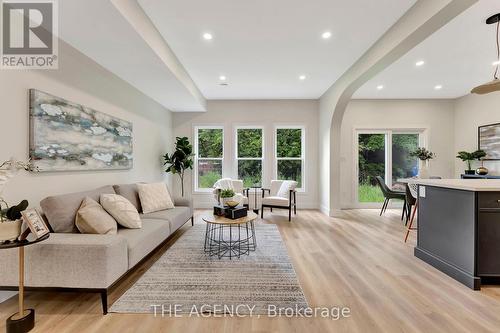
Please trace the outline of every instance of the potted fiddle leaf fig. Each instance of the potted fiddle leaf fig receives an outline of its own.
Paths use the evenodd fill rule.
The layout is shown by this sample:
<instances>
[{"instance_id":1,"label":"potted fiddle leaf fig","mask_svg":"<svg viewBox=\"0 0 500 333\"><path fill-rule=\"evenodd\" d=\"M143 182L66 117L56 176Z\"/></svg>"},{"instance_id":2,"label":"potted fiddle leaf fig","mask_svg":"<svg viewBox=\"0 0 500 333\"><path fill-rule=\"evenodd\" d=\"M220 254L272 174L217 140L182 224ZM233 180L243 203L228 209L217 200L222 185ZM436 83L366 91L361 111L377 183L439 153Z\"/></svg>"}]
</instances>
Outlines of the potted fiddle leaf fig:
<instances>
[{"instance_id":1,"label":"potted fiddle leaf fig","mask_svg":"<svg viewBox=\"0 0 500 333\"><path fill-rule=\"evenodd\" d=\"M189 141L187 137L177 137L176 140L175 150L170 156L168 153L164 155L164 165L169 165L165 171L165 172L179 175L181 183L181 196L184 197L184 183L185 171L193 168L193 148Z\"/></svg>"},{"instance_id":2,"label":"potted fiddle leaf fig","mask_svg":"<svg viewBox=\"0 0 500 333\"><path fill-rule=\"evenodd\" d=\"M480 160L487 155L486 154L483 150L476 150L478 151L471 152L463 151L459 151L456 157L467 163L467 165L468 169L464 171L466 175L473 175L477 172L472 168L472 161L476 160Z\"/></svg>"}]
</instances>

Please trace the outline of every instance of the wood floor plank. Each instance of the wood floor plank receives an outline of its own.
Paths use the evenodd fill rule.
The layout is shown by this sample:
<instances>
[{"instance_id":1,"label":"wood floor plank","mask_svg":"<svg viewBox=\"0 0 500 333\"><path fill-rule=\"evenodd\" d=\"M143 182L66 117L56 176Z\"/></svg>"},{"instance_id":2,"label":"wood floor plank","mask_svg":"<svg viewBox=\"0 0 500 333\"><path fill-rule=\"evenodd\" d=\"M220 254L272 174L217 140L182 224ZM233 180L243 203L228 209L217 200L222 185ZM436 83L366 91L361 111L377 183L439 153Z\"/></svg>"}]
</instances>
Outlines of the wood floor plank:
<instances>
[{"instance_id":1,"label":"wood floor plank","mask_svg":"<svg viewBox=\"0 0 500 333\"><path fill-rule=\"evenodd\" d=\"M100 298L96 294L29 292L26 296L26 306L36 308L37 320L34 332L196 332L309 332L500 332L500 286L484 286L480 292L471 290L413 256L413 248L416 242L415 231L410 235L408 244L403 242L405 230L398 211L389 211L381 218L376 210L356 210L344 211L332 218L312 210L303 210L289 223L285 211L266 212L262 223L272 223L278 226L307 299L311 306L348 306L351 310L351 317L337 320L321 318L250 317L242 318L204 318L192 317L172 318L141 314L115 314L101 315ZM122 294L191 226L185 225L171 240L111 292L109 299L110 305ZM0 330L5 330L5 319L16 311L17 301L14 297L0 305ZM200 216L208 211L197 210L195 215L196 223L202 223Z\"/></svg>"}]
</instances>

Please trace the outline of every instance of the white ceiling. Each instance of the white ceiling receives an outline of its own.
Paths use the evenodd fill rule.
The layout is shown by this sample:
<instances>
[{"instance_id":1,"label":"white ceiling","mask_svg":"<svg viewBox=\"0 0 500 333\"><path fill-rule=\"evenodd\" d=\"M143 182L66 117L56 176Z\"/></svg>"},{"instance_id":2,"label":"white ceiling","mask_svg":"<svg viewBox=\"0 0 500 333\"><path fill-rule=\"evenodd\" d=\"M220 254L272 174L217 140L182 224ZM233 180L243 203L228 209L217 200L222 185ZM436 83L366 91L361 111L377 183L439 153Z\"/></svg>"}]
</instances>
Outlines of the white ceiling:
<instances>
[{"instance_id":1,"label":"white ceiling","mask_svg":"<svg viewBox=\"0 0 500 333\"><path fill-rule=\"evenodd\" d=\"M59 21L60 38L91 58L99 64L115 74L167 108L173 111L203 111L204 107L196 97L186 88L129 23L117 10L110 1L94 0L65 0L59 2Z\"/></svg>"},{"instance_id":2,"label":"white ceiling","mask_svg":"<svg viewBox=\"0 0 500 333\"><path fill-rule=\"evenodd\" d=\"M260 0L137 0L179 59L203 94L208 99L317 99L391 26L414 4L415 0ZM229 86L221 86L218 79L221 74L227 76ZM320 34L327 30L332 32L331 40L323 40ZM210 41L202 40L203 32L210 32L215 37ZM297 78L303 73L308 78L302 82ZM135 75L141 75L139 70Z\"/></svg>"},{"instance_id":3,"label":"white ceiling","mask_svg":"<svg viewBox=\"0 0 500 333\"><path fill-rule=\"evenodd\" d=\"M468 94L473 87L486 82L492 80L494 68L491 63L496 60L495 31L495 25L486 25L485 20L490 16L500 12L500 0L480 0L479 2L453 20L407 54L363 86L355 93L354 98L365 99L396 99L419 98L456 98ZM416 67L415 63L420 60L427 62L422 67ZM435 85L443 85L441 90L434 90ZM384 90L377 90L378 85L384 85Z\"/></svg>"}]
</instances>

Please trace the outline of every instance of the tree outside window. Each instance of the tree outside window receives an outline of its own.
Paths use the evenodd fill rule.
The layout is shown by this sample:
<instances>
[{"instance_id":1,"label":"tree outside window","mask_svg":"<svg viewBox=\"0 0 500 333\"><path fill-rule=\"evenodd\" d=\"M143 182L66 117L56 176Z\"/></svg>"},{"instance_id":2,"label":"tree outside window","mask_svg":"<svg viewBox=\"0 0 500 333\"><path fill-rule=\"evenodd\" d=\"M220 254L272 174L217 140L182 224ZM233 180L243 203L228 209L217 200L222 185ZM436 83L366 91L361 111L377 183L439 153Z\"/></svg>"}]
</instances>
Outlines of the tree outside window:
<instances>
[{"instance_id":1,"label":"tree outside window","mask_svg":"<svg viewBox=\"0 0 500 333\"><path fill-rule=\"evenodd\" d=\"M238 178L243 180L244 186L247 187L262 183L263 148L263 132L262 128L237 128L237 158Z\"/></svg>"},{"instance_id":2,"label":"tree outside window","mask_svg":"<svg viewBox=\"0 0 500 333\"><path fill-rule=\"evenodd\" d=\"M199 189L203 189L212 188L216 181L222 178L223 147L224 143L223 136L223 129L215 127L216 128L201 127L196 129L196 170L197 182L196 187Z\"/></svg>"},{"instance_id":3,"label":"tree outside window","mask_svg":"<svg viewBox=\"0 0 500 333\"><path fill-rule=\"evenodd\" d=\"M281 180L294 180L298 182L298 188L302 188L303 184L302 180L303 176L304 161L303 146L303 138L304 132L303 128L297 127L292 128L289 127L285 128L276 128L276 149L277 171L277 178Z\"/></svg>"}]
</instances>

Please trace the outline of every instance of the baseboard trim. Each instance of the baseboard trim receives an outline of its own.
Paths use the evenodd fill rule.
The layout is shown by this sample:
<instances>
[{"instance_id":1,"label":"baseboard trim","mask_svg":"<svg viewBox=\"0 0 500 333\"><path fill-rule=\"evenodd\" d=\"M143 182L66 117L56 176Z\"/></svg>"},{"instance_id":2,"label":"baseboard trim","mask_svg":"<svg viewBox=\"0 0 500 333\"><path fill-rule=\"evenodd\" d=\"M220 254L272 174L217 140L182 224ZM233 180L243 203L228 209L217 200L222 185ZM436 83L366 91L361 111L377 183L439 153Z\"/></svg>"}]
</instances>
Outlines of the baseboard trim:
<instances>
[{"instance_id":1,"label":"baseboard trim","mask_svg":"<svg viewBox=\"0 0 500 333\"><path fill-rule=\"evenodd\" d=\"M481 283L481 279L472 275L449 263L427 251L417 246L414 249L414 255L418 258L434 267L443 273L451 277L461 283L474 290L480 290Z\"/></svg>"}]
</instances>

